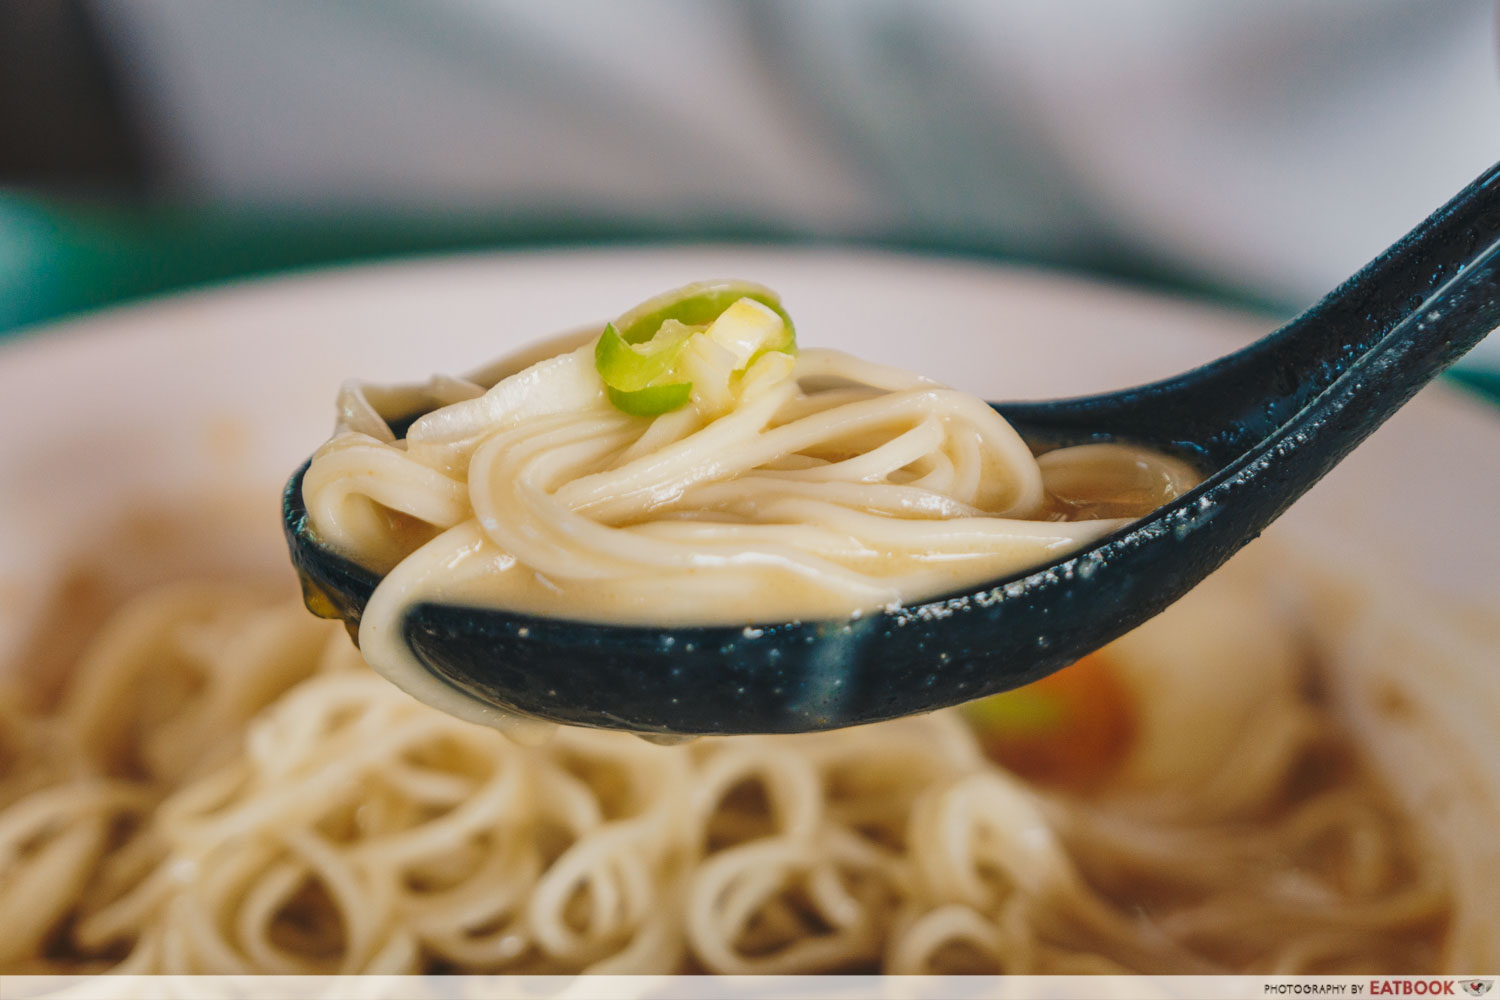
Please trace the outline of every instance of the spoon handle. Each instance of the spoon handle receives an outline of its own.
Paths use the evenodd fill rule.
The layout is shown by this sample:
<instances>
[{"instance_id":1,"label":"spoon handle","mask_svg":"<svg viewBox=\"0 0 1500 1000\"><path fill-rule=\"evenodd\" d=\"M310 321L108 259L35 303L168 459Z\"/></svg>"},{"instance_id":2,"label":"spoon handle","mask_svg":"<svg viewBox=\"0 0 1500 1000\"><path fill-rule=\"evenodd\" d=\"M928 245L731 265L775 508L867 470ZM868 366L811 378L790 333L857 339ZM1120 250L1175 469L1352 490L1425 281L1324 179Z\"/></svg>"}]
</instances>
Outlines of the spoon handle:
<instances>
[{"instance_id":1,"label":"spoon handle","mask_svg":"<svg viewBox=\"0 0 1500 1000\"><path fill-rule=\"evenodd\" d=\"M1496 165L1324 299L1276 332L1235 353L1180 376L1111 394L1048 403L1007 405L999 408L1030 440L1033 427L1041 439L1060 444L1089 440L1101 426L1111 428L1114 436L1175 449L1194 456L1207 468L1219 468L1246 453L1298 414L1377 347L1390 352L1386 339L1402 326L1406 337L1432 342L1428 355L1437 367L1413 369L1412 393L1477 343L1488 331L1481 316L1462 332L1443 319L1404 326L1415 313L1450 315L1438 302L1456 294L1466 302L1483 293L1476 289L1444 291L1452 279L1479 266L1500 236L1500 165ZM1385 412L1387 416L1410 396L1409 391Z\"/></svg>"},{"instance_id":2,"label":"spoon handle","mask_svg":"<svg viewBox=\"0 0 1500 1000\"><path fill-rule=\"evenodd\" d=\"M1277 474L1288 492L1282 510L1314 484L1424 386L1500 325L1500 236L1493 235L1487 246L1450 276L1381 339L1347 364L1320 394L1266 438L1253 456L1236 463L1242 468L1257 462L1281 464Z\"/></svg>"}]
</instances>

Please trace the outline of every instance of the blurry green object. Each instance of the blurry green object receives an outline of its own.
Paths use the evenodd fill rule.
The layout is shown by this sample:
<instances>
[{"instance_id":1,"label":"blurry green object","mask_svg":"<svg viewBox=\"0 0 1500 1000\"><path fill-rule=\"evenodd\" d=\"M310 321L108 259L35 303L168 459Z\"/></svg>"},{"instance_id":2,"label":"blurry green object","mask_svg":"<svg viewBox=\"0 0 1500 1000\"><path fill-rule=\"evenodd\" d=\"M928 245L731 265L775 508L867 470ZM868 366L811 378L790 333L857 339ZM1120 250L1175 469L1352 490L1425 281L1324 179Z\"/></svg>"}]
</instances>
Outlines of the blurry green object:
<instances>
[{"instance_id":1,"label":"blurry green object","mask_svg":"<svg viewBox=\"0 0 1500 1000\"><path fill-rule=\"evenodd\" d=\"M370 216L294 210L275 212L215 208L135 207L59 202L0 190L0 339L20 328L140 298L232 279L323 265L415 254L587 244L711 240L793 243L798 236L745 219L671 220L438 212ZM951 237L917 232L865 240L861 244L908 251L1011 260L1078 270L1276 314L1297 311L1235 290L1186 281L1145 262L1116 259L1037 258L1006 246L958 244ZM1500 404L1500 373L1469 367L1453 372L1449 378L1481 396Z\"/></svg>"},{"instance_id":2,"label":"blurry green object","mask_svg":"<svg viewBox=\"0 0 1500 1000\"><path fill-rule=\"evenodd\" d=\"M435 213L378 219L325 213L245 211L221 209L143 208L62 204L17 194L0 194L0 335L20 327L137 298L229 279L318 265L409 254L562 241L584 237L607 238L640 232L639 227L596 221L574 224Z\"/></svg>"},{"instance_id":3,"label":"blurry green object","mask_svg":"<svg viewBox=\"0 0 1500 1000\"><path fill-rule=\"evenodd\" d=\"M805 235L740 216L684 218L534 214L522 212L389 212L382 216L287 209L277 211L204 207L130 207L49 200L0 189L0 337L16 328L148 296L236 278L323 265L425 253L671 241L723 241L789 244L809 242ZM1233 290L1192 283L1149 263L1105 253L1089 258L1047 256L993 243L966 243L949 233L913 231L862 237L857 244L913 252L1013 260L1077 270L1277 312L1295 312Z\"/></svg>"},{"instance_id":4,"label":"blurry green object","mask_svg":"<svg viewBox=\"0 0 1500 1000\"><path fill-rule=\"evenodd\" d=\"M1479 370L1471 368L1450 370L1448 377L1453 381L1465 387L1481 397L1500 405L1500 372Z\"/></svg>"}]
</instances>

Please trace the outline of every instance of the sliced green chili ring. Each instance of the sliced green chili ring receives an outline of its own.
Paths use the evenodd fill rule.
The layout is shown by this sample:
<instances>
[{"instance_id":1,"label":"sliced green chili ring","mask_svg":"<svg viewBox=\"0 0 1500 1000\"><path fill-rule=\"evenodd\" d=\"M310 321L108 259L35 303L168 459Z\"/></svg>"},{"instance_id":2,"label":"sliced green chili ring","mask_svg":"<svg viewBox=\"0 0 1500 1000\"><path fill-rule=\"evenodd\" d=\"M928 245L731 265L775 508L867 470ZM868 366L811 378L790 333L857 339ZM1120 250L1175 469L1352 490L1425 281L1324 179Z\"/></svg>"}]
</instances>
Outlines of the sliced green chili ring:
<instances>
[{"instance_id":1,"label":"sliced green chili ring","mask_svg":"<svg viewBox=\"0 0 1500 1000\"><path fill-rule=\"evenodd\" d=\"M649 340L633 346L622 338L613 324L608 324L596 345L595 352L596 369L610 388L627 392L634 392L646 389L655 381L669 375L693 331L691 328L679 327L670 333L661 332Z\"/></svg>"},{"instance_id":2,"label":"sliced green chili ring","mask_svg":"<svg viewBox=\"0 0 1500 1000\"><path fill-rule=\"evenodd\" d=\"M668 385L652 386L636 391L623 391L607 386L608 398L615 407L628 414L639 416L654 416L677 410L689 401L692 383L674 383Z\"/></svg>"},{"instance_id":3,"label":"sliced green chili ring","mask_svg":"<svg viewBox=\"0 0 1500 1000\"><path fill-rule=\"evenodd\" d=\"M782 320L783 332L774 343L764 345L749 360L750 364L769 351L795 352L795 328L774 291L757 284L740 281L711 281L690 284L647 300L607 326L595 347L595 366L606 385L608 397L617 408L632 415L653 416L679 409L689 401L692 386L690 382L655 384L673 376L676 363L692 332L672 332L657 345L653 344L665 324L674 321L684 327L704 328L716 321L732 304L746 297L771 309Z\"/></svg>"},{"instance_id":4,"label":"sliced green chili ring","mask_svg":"<svg viewBox=\"0 0 1500 1000\"><path fill-rule=\"evenodd\" d=\"M622 339L630 345L649 341L666 321L674 319L688 326L707 326L740 298L749 298L770 308L782 319L785 330L783 342L767 348L791 353L795 346L795 328L775 292L768 288L751 282L726 280L693 283L665 293L648 300L619 317L613 325Z\"/></svg>"}]
</instances>

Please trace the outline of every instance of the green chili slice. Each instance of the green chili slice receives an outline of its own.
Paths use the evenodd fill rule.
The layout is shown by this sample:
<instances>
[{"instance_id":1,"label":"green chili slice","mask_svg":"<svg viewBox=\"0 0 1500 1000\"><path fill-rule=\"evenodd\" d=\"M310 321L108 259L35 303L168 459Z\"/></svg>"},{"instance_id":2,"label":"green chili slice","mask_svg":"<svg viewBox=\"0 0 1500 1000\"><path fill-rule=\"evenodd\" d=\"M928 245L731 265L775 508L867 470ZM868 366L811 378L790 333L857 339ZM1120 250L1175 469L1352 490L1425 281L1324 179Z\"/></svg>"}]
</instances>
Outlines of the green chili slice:
<instances>
[{"instance_id":1,"label":"green chili slice","mask_svg":"<svg viewBox=\"0 0 1500 1000\"><path fill-rule=\"evenodd\" d=\"M626 342L613 324L608 324L596 345L595 352L596 368L609 388L630 392L643 390L670 373L694 330L677 324L662 328L652 339L639 343Z\"/></svg>"},{"instance_id":2,"label":"green chili slice","mask_svg":"<svg viewBox=\"0 0 1500 1000\"><path fill-rule=\"evenodd\" d=\"M649 299L606 326L595 347L595 365L608 390L610 401L619 409L632 415L654 416L677 409L689 402L692 384L681 380L675 368L690 337L708 327L736 302L748 298L772 310L782 321L782 333L774 342L763 344L747 362L752 363L768 351L794 352L795 329L775 292L755 283L726 280L694 283Z\"/></svg>"},{"instance_id":3,"label":"green chili slice","mask_svg":"<svg viewBox=\"0 0 1500 1000\"><path fill-rule=\"evenodd\" d=\"M688 326L707 326L737 300L748 297L770 308L782 319L785 329L784 344L767 347L790 352L795 345L795 333L792 321L781 305L779 296L769 288L750 282L729 280L693 283L649 299L621 316L613 324L626 343L635 344L650 340L667 320L675 320Z\"/></svg>"},{"instance_id":4,"label":"green chili slice","mask_svg":"<svg viewBox=\"0 0 1500 1000\"><path fill-rule=\"evenodd\" d=\"M637 391L629 392L607 387L608 397L615 407L628 414L639 416L654 416L677 410L689 401L692 383L674 383L667 385L648 387Z\"/></svg>"}]
</instances>

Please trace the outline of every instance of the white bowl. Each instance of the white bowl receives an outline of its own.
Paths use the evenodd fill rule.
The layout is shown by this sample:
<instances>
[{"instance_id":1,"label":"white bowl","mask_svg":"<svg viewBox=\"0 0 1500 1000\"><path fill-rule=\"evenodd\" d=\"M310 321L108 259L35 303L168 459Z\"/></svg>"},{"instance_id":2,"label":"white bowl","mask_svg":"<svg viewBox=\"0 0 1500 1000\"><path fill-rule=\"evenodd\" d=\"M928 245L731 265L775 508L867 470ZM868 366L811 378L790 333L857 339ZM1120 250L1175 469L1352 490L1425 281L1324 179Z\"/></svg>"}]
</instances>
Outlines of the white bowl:
<instances>
[{"instance_id":1,"label":"white bowl","mask_svg":"<svg viewBox=\"0 0 1500 1000\"><path fill-rule=\"evenodd\" d=\"M189 571L275 573L290 584L276 503L281 484L332 428L334 391L344 377L394 381L468 369L544 335L594 322L665 288L700 278L730 276L757 280L780 290L804 340L912 368L994 400L1073 395L1146 381L1205 362L1271 329L1271 320L1073 278L941 259L818 250L681 248L476 256L344 269L251 283L138 305L34 331L0 349L0 647L0 664L14 662L73 568L82 565L116 592ZM1309 612L1328 657L1336 707L1359 732L1373 759L1458 870L1459 911L1450 958L1472 970L1500 965L1500 732L1500 530L1500 415L1450 390L1430 387L1267 532L1290 593Z\"/></svg>"}]
</instances>

